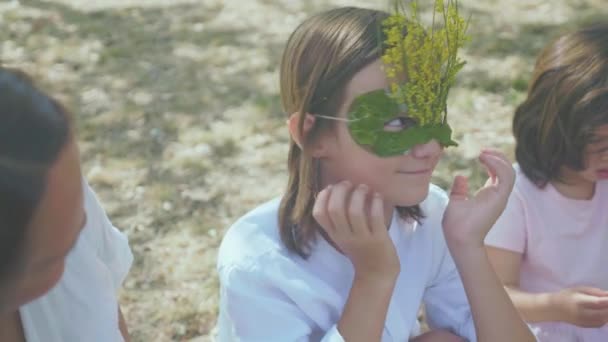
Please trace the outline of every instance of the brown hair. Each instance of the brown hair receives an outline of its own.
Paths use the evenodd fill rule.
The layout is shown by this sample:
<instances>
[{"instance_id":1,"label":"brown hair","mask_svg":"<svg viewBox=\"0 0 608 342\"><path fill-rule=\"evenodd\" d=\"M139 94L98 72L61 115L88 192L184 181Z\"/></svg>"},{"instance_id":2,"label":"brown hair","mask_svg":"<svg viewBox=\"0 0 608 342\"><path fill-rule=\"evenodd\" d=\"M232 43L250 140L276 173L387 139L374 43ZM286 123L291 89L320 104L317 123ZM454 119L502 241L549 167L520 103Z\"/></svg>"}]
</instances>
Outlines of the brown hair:
<instances>
[{"instance_id":1,"label":"brown hair","mask_svg":"<svg viewBox=\"0 0 608 342\"><path fill-rule=\"evenodd\" d=\"M305 113L310 113L327 116L336 116L343 102L344 90L347 84L357 72L381 56L381 44L383 40L381 27L382 21L388 17L388 13L374 10L352 7L342 7L317 14L307 19L297 27L288 40L282 59L280 73L280 85L283 108L287 114L298 113L298 129L302 137ZM279 214L280 234L282 240L289 250L298 254L303 258L307 257L309 245L316 237L316 233L322 231L312 215L312 210L318 190L318 162L307 152L307 146L322 133L333 127L333 120L315 120L314 125L305 137L301 149L291 138L288 156L288 170L289 174L287 190L281 201ZM423 214L418 206L397 208L402 217L421 218Z\"/></svg>"},{"instance_id":2,"label":"brown hair","mask_svg":"<svg viewBox=\"0 0 608 342\"><path fill-rule=\"evenodd\" d=\"M598 125L608 123L608 23L603 23L586 27L558 38L546 47L538 57L526 100L517 108L513 121L513 131L516 142L516 158L524 174L539 187L544 187L550 180L560 180L560 169L565 166L577 171L585 168L584 149L589 144Z\"/></svg>"}]
</instances>

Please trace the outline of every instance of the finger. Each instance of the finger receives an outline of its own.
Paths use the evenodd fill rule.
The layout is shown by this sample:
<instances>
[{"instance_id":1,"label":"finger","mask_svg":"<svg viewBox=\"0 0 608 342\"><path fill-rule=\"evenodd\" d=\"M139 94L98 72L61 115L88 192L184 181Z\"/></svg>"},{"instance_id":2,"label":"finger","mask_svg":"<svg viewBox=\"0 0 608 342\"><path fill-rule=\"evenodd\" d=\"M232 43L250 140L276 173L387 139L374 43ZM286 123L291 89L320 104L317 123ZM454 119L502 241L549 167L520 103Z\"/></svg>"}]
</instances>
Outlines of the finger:
<instances>
[{"instance_id":1,"label":"finger","mask_svg":"<svg viewBox=\"0 0 608 342\"><path fill-rule=\"evenodd\" d=\"M349 197L352 187L351 183L347 181L339 183L332 188L331 195L328 202L327 209L330 219L337 234L343 234L347 233L352 234L352 231L346 215L346 209L347 197Z\"/></svg>"},{"instance_id":2,"label":"finger","mask_svg":"<svg viewBox=\"0 0 608 342\"><path fill-rule=\"evenodd\" d=\"M376 192L372 197L370 207L370 230L373 235L387 234L387 227L385 223L384 205L383 200L380 194Z\"/></svg>"},{"instance_id":3,"label":"finger","mask_svg":"<svg viewBox=\"0 0 608 342\"><path fill-rule=\"evenodd\" d=\"M598 288L585 286L581 286L576 288L577 291L586 294L593 296L602 297L604 297L608 296L608 291L603 290Z\"/></svg>"},{"instance_id":4,"label":"finger","mask_svg":"<svg viewBox=\"0 0 608 342\"><path fill-rule=\"evenodd\" d=\"M468 181L467 177L459 175L454 178L454 180L450 194L450 199L453 200L463 200L468 198Z\"/></svg>"},{"instance_id":5,"label":"finger","mask_svg":"<svg viewBox=\"0 0 608 342\"><path fill-rule=\"evenodd\" d=\"M485 169L489 177L489 184L495 184L497 183L496 170L494 165L493 164L493 160L490 160L490 158L491 154L486 153L482 153L479 157L480 162L481 162Z\"/></svg>"},{"instance_id":6,"label":"finger","mask_svg":"<svg viewBox=\"0 0 608 342\"><path fill-rule=\"evenodd\" d=\"M489 154L497 157L503 160L508 163L511 163L508 157L502 152L498 150L489 148L484 148L486 149L482 149L482 153Z\"/></svg>"},{"instance_id":7,"label":"finger","mask_svg":"<svg viewBox=\"0 0 608 342\"><path fill-rule=\"evenodd\" d=\"M357 186L351 195L350 202L348 206L348 220L354 235L363 236L370 234L370 230L368 226L367 221L365 207L369 189L366 185L362 184Z\"/></svg>"},{"instance_id":8,"label":"finger","mask_svg":"<svg viewBox=\"0 0 608 342\"><path fill-rule=\"evenodd\" d=\"M511 164L504 160L491 154L482 154L480 157L480 161L489 169L490 177L496 178L495 184L500 192L510 192L512 189L515 177L515 172Z\"/></svg>"},{"instance_id":9,"label":"finger","mask_svg":"<svg viewBox=\"0 0 608 342\"><path fill-rule=\"evenodd\" d=\"M581 305L585 308L587 309L598 310L608 310L608 297L601 297L582 294L582 301Z\"/></svg>"},{"instance_id":10,"label":"finger","mask_svg":"<svg viewBox=\"0 0 608 342\"><path fill-rule=\"evenodd\" d=\"M498 158L503 162L507 164L512 166L512 164L509 158L502 152L498 150L494 149L489 149L487 148L482 150L482 154L491 155Z\"/></svg>"},{"instance_id":11,"label":"finger","mask_svg":"<svg viewBox=\"0 0 608 342\"><path fill-rule=\"evenodd\" d=\"M331 222L327 208L328 201L332 190L332 185L329 185L318 194L313 207L313 216L319 225L330 235L332 235L334 231L333 223Z\"/></svg>"},{"instance_id":12,"label":"finger","mask_svg":"<svg viewBox=\"0 0 608 342\"><path fill-rule=\"evenodd\" d=\"M582 311L582 315L585 319L587 321L591 323L591 322L595 322L597 323L593 325L601 325L606 324L607 321L608 323L608 309L604 308L605 309L592 309L584 308Z\"/></svg>"},{"instance_id":13,"label":"finger","mask_svg":"<svg viewBox=\"0 0 608 342\"><path fill-rule=\"evenodd\" d=\"M493 186L497 186L497 180L496 176L494 172L490 170L490 168L482 162L482 165L485 170L488 177L485 183L484 182L484 187ZM482 157L480 155L480 162Z\"/></svg>"}]
</instances>

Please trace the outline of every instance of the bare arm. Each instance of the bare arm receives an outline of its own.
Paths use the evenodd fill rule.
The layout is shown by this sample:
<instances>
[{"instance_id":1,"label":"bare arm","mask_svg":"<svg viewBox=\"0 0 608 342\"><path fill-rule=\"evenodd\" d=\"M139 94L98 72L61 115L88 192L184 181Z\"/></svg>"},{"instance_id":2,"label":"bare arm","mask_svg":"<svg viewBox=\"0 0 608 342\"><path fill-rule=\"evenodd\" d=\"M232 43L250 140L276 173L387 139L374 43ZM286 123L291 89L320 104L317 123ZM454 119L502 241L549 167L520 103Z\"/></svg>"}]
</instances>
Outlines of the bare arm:
<instances>
[{"instance_id":1,"label":"bare arm","mask_svg":"<svg viewBox=\"0 0 608 342\"><path fill-rule=\"evenodd\" d=\"M496 272L500 278L515 305L527 322L560 321L583 327L601 327L608 323L608 292L602 289L584 286L562 289L556 292L532 293L522 291L519 287L519 273L522 256L517 253L494 247L486 247L489 257Z\"/></svg>"},{"instance_id":2,"label":"bare arm","mask_svg":"<svg viewBox=\"0 0 608 342\"><path fill-rule=\"evenodd\" d=\"M428 332L409 340L409 342L463 342L466 341L462 338L447 331L443 330L434 330L429 332Z\"/></svg>"},{"instance_id":3,"label":"bare arm","mask_svg":"<svg viewBox=\"0 0 608 342\"><path fill-rule=\"evenodd\" d=\"M515 181L515 173L509 161L502 153L492 150L484 150L479 159L487 169L490 177L484 186L471 198L468 194L468 184L466 178L457 176L451 191L449 202L443 217L443 226L447 244L461 277L463 286L468 298L478 341L483 342L537 341L515 307L490 262L484 246L485 237L505 209Z\"/></svg>"},{"instance_id":4,"label":"bare arm","mask_svg":"<svg viewBox=\"0 0 608 342\"><path fill-rule=\"evenodd\" d=\"M130 342L130 338L128 330L124 317L120 308L120 306L118 310L119 322L119 328L125 342Z\"/></svg>"},{"instance_id":5,"label":"bare arm","mask_svg":"<svg viewBox=\"0 0 608 342\"><path fill-rule=\"evenodd\" d=\"M313 215L327 233L332 241L350 260L355 270L354 280L343 312L337 326L340 335L348 342L359 341L381 341L387 312L397 278L400 272L400 262L394 245L388 234L383 201L379 194L371 194L369 188L365 185L354 186L349 182L342 182L323 189L317 197L313 211Z\"/></svg>"},{"instance_id":6,"label":"bare arm","mask_svg":"<svg viewBox=\"0 0 608 342\"><path fill-rule=\"evenodd\" d=\"M346 341L380 341L382 337L385 321L389 305L395 282L395 280L388 279L385 281L381 279L361 278L356 277L354 281L346 304L340 320L338 324L338 330Z\"/></svg>"},{"instance_id":7,"label":"bare arm","mask_svg":"<svg viewBox=\"0 0 608 342\"><path fill-rule=\"evenodd\" d=\"M465 250L453 251L454 260L457 265L462 278L463 285L467 294L475 324L478 341L537 341L534 337L514 306L493 269L483 247L478 247Z\"/></svg>"},{"instance_id":8,"label":"bare arm","mask_svg":"<svg viewBox=\"0 0 608 342\"><path fill-rule=\"evenodd\" d=\"M494 269L509 295L514 304L524 319L529 322L555 321L559 320L558 310L555 306L555 302L551 293L529 293L519 289L519 277L522 258L522 254L504 249L486 246L486 250L491 263Z\"/></svg>"}]
</instances>

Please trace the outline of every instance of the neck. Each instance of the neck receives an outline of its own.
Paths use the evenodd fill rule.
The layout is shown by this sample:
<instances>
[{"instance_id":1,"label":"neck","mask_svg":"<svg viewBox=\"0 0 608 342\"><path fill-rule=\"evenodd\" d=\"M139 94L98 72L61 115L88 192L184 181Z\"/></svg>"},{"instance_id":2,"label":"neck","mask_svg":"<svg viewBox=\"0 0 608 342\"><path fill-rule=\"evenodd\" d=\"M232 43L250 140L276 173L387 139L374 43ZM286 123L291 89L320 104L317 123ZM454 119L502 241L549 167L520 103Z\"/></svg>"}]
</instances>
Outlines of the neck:
<instances>
[{"instance_id":1,"label":"neck","mask_svg":"<svg viewBox=\"0 0 608 342\"><path fill-rule=\"evenodd\" d=\"M568 198L578 200L588 200L592 199L595 193L595 182L592 182L584 180L567 179L561 182L555 181L551 183L556 189L559 193Z\"/></svg>"},{"instance_id":2,"label":"neck","mask_svg":"<svg viewBox=\"0 0 608 342\"><path fill-rule=\"evenodd\" d=\"M388 229L389 229L391 224L394 211L396 207L395 206L385 202L384 204L385 208L384 206L385 216L384 214L385 220L385 224L387 228Z\"/></svg>"}]
</instances>

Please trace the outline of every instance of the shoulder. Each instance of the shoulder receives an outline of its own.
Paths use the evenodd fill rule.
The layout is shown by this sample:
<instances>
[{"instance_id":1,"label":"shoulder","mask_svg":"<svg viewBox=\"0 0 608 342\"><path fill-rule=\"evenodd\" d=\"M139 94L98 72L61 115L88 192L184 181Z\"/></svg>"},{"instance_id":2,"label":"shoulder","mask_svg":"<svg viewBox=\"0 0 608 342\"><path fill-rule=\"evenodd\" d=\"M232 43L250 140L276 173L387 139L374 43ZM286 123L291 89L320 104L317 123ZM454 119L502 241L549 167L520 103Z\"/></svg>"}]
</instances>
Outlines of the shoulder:
<instances>
[{"instance_id":1,"label":"shoulder","mask_svg":"<svg viewBox=\"0 0 608 342\"><path fill-rule=\"evenodd\" d=\"M82 181L83 195L84 205L87 215L95 215L94 220L101 216L106 217L105 212L96 194L92 188L84 178Z\"/></svg>"},{"instance_id":2,"label":"shoulder","mask_svg":"<svg viewBox=\"0 0 608 342\"><path fill-rule=\"evenodd\" d=\"M422 208L427 211L438 210L438 209L443 210L447 206L448 200L448 196L445 190L434 184L430 184L429 189L429 193L427 197L421 204Z\"/></svg>"},{"instance_id":3,"label":"shoulder","mask_svg":"<svg viewBox=\"0 0 608 342\"><path fill-rule=\"evenodd\" d=\"M93 189L85 179L82 180L84 209L86 216L86 223L83 229L82 234L98 242L103 240L103 236L104 230L112 227L110 221L97 196Z\"/></svg>"},{"instance_id":4,"label":"shoulder","mask_svg":"<svg viewBox=\"0 0 608 342\"><path fill-rule=\"evenodd\" d=\"M448 193L438 186L431 184L429 190L429 194L421 206L424 216L416 230L419 239L418 244L423 245L423 249L428 267L428 275L427 282L434 283L440 279L442 274L448 270L451 260L450 255L445 238L443 228L443 216L449 201Z\"/></svg>"},{"instance_id":5,"label":"shoulder","mask_svg":"<svg viewBox=\"0 0 608 342\"><path fill-rule=\"evenodd\" d=\"M515 174L515 181L513 189L510 197L515 198L521 201L529 197L541 196L545 192L530 180L521 169L517 163L514 164Z\"/></svg>"},{"instance_id":6,"label":"shoulder","mask_svg":"<svg viewBox=\"0 0 608 342\"><path fill-rule=\"evenodd\" d=\"M423 226L430 226L441 225L441 221L446 207L449 201L449 198L446 192L442 188L432 183L429 187L429 191L426 199L420 204L424 217L421 222Z\"/></svg>"},{"instance_id":7,"label":"shoulder","mask_svg":"<svg viewBox=\"0 0 608 342\"><path fill-rule=\"evenodd\" d=\"M127 235L116 228L111 222L91 186L83 178L84 207L86 215L86 222L81 234L80 240L84 240L86 248L81 248L80 252L92 253L99 259L108 270L112 276L115 288L119 288L130 270L134 258L130 248Z\"/></svg>"},{"instance_id":8,"label":"shoulder","mask_svg":"<svg viewBox=\"0 0 608 342\"><path fill-rule=\"evenodd\" d=\"M87 181L83 179L83 194L84 208L86 216L86 222L81 234L85 236L88 241L97 246L99 249L108 248L105 244L128 244L126 235L114 227L96 194Z\"/></svg>"},{"instance_id":9,"label":"shoulder","mask_svg":"<svg viewBox=\"0 0 608 342\"><path fill-rule=\"evenodd\" d=\"M246 214L236 221L227 231L222 240L218 254L217 266L219 270L234 268L247 269L255 268L257 265L261 264L263 259L274 258L287 255L288 254L280 239L278 218L280 198L276 198L259 206Z\"/></svg>"},{"instance_id":10,"label":"shoulder","mask_svg":"<svg viewBox=\"0 0 608 342\"><path fill-rule=\"evenodd\" d=\"M420 221L420 229L417 229L417 233L425 235L425 240L431 243L435 252L442 253L445 244L442 225L443 215L448 204L449 198L446 192L437 185L431 184L429 188L429 193L426 199L420 205L424 216Z\"/></svg>"},{"instance_id":11,"label":"shoulder","mask_svg":"<svg viewBox=\"0 0 608 342\"><path fill-rule=\"evenodd\" d=\"M87 215L87 221L81 232L75 245L66 258L64 271L58 283L48 292L20 308L26 330L32 335L34 340L65 341L75 340L74 336L83 337L77 340L96 341L116 341L120 333L116 325L118 302L116 294L128 272L132 261L132 256L125 237L112 226L107 226L104 222L109 222L94 193L85 180L83 180L84 208Z\"/></svg>"},{"instance_id":12,"label":"shoulder","mask_svg":"<svg viewBox=\"0 0 608 342\"><path fill-rule=\"evenodd\" d=\"M608 198L608 180L601 180L597 182L597 187L596 187L598 194L604 198Z\"/></svg>"}]
</instances>

